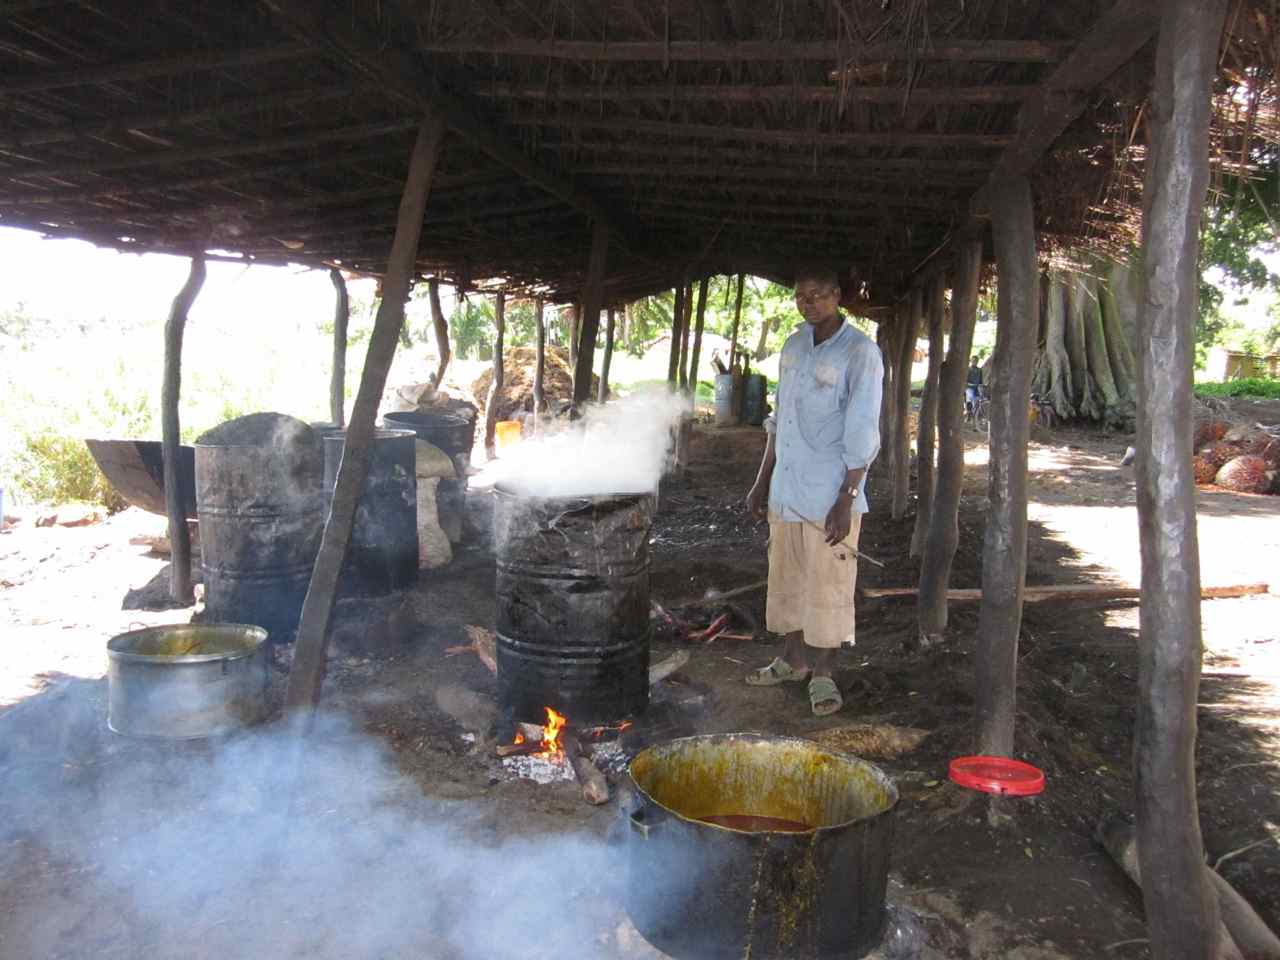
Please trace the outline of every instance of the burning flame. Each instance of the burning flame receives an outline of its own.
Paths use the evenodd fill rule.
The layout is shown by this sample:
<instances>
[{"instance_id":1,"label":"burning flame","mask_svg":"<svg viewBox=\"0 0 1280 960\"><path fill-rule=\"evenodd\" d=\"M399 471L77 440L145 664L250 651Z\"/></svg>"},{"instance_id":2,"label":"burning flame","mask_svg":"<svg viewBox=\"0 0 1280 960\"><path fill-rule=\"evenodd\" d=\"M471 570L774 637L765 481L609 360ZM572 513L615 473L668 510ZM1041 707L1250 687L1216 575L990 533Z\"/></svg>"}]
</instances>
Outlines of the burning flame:
<instances>
[{"instance_id":1,"label":"burning flame","mask_svg":"<svg viewBox=\"0 0 1280 960\"><path fill-rule=\"evenodd\" d=\"M517 730L513 742L515 745L519 745L525 743L525 737L522 731Z\"/></svg>"},{"instance_id":2,"label":"burning flame","mask_svg":"<svg viewBox=\"0 0 1280 960\"><path fill-rule=\"evenodd\" d=\"M566 718L550 707L546 707L547 720L542 729L542 753L558 753L561 749L559 738L560 733L566 722Z\"/></svg>"}]
</instances>

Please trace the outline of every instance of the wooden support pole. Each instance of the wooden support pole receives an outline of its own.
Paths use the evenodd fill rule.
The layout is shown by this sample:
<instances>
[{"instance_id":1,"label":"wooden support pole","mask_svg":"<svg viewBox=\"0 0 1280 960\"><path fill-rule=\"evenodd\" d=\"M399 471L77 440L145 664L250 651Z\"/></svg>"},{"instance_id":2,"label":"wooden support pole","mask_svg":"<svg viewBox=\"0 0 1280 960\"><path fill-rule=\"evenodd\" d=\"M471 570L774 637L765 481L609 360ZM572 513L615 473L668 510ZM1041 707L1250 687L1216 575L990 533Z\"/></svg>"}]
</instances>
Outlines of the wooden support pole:
<instances>
[{"instance_id":1,"label":"wooden support pole","mask_svg":"<svg viewBox=\"0 0 1280 960\"><path fill-rule=\"evenodd\" d=\"M544 300L540 297L535 300L536 352L533 392L535 414L540 416L546 408L544 385L546 330Z\"/></svg>"},{"instance_id":2,"label":"wooden support pole","mask_svg":"<svg viewBox=\"0 0 1280 960\"><path fill-rule=\"evenodd\" d=\"M737 356L738 336L739 332L744 289L745 274L739 273L737 279L737 286L735 299L734 314L731 336L731 346L729 360L730 373L734 371Z\"/></svg>"},{"instance_id":3,"label":"wooden support pole","mask_svg":"<svg viewBox=\"0 0 1280 960\"><path fill-rule=\"evenodd\" d=\"M872 471L882 472L891 478L894 472L893 462L895 455L895 445L892 440L893 410L894 405L893 372L896 362L897 351L895 346L900 325L900 317L896 313L893 318L882 320L877 326L876 342L882 353L883 366L881 407L879 429L884 456L878 458L872 465Z\"/></svg>"},{"instance_id":4,"label":"wooden support pole","mask_svg":"<svg viewBox=\"0 0 1280 960\"><path fill-rule=\"evenodd\" d=\"M570 365L576 373L582 310L581 302L575 302L570 307L568 321L568 333L567 331Z\"/></svg>"},{"instance_id":5,"label":"wooden support pole","mask_svg":"<svg viewBox=\"0 0 1280 960\"><path fill-rule=\"evenodd\" d=\"M910 484L910 446L909 425L911 377L914 353L922 310L922 294L918 287L911 292L908 305L901 318L903 325L899 332L893 384L894 404L891 433L893 448L892 518L897 520L905 516L908 503Z\"/></svg>"},{"instance_id":6,"label":"wooden support pole","mask_svg":"<svg viewBox=\"0 0 1280 960\"><path fill-rule=\"evenodd\" d=\"M698 381L698 372L701 356L702 337L704 330L705 313L709 282L709 277L705 277L700 281L696 308L693 341L690 356L689 385L692 394L696 396Z\"/></svg>"},{"instance_id":7,"label":"wooden support pole","mask_svg":"<svg viewBox=\"0 0 1280 960\"><path fill-rule=\"evenodd\" d=\"M161 401L163 475L168 530L171 547L170 580L170 598L186 606L194 601L191 571L191 547L185 508L180 491L178 470L181 440L179 412L182 344L188 313L205 280L206 266L202 253L196 253L191 259L188 277L172 303L165 327L164 338L164 365Z\"/></svg>"},{"instance_id":8,"label":"wooden support pole","mask_svg":"<svg viewBox=\"0 0 1280 960\"><path fill-rule=\"evenodd\" d=\"M285 709L309 716L318 702L325 674L327 637L340 570L345 559L358 503L363 491L371 457L377 411L404 319L404 306L412 279L425 208L444 139L444 124L441 116L431 115L422 122L414 144L383 285L383 294L376 318L346 438L331 505L303 608L285 698Z\"/></svg>"},{"instance_id":9,"label":"wooden support pole","mask_svg":"<svg viewBox=\"0 0 1280 960\"><path fill-rule=\"evenodd\" d=\"M496 425L498 417L497 410L505 380L505 293L497 292L494 298L495 330L495 342L492 365L492 378L487 396L484 441L487 459L491 460L496 457Z\"/></svg>"},{"instance_id":10,"label":"wooden support pole","mask_svg":"<svg viewBox=\"0 0 1280 960\"><path fill-rule=\"evenodd\" d=\"M592 399L591 383L601 311L604 305L604 282L609 241L609 231L603 222L596 222L592 224L591 243L586 282L582 298L583 313L575 368L574 387L574 404L582 404Z\"/></svg>"},{"instance_id":11,"label":"wooden support pole","mask_svg":"<svg viewBox=\"0 0 1280 960\"><path fill-rule=\"evenodd\" d=\"M433 277L428 282L428 295L437 349L438 361L434 380L437 391L441 389L446 371L452 358L452 353L449 338L448 320L444 315L441 305L439 293L439 280Z\"/></svg>"},{"instance_id":12,"label":"wooden support pole","mask_svg":"<svg viewBox=\"0 0 1280 960\"><path fill-rule=\"evenodd\" d=\"M992 368L988 509L983 552L983 601L980 609L975 662L977 749L980 754L1010 756L1013 750L1018 635L1021 623L1026 568L1028 411L1031 373L1037 342L1040 293L1031 187L1026 177L1015 177L992 189L993 234L998 273L997 339Z\"/></svg>"},{"instance_id":13,"label":"wooden support pole","mask_svg":"<svg viewBox=\"0 0 1280 960\"><path fill-rule=\"evenodd\" d=\"M982 258L982 241L971 236L957 245L952 294L952 321L947 356L939 376L938 399L938 460L930 521L920 568L920 593L917 610L921 644L928 646L940 641L947 624L947 594L952 564L959 539L958 516L964 469L964 452L962 430L965 381L976 321L979 280Z\"/></svg>"},{"instance_id":14,"label":"wooden support pole","mask_svg":"<svg viewBox=\"0 0 1280 960\"><path fill-rule=\"evenodd\" d=\"M682 337L681 325L683 317L684 287L682 282L674 289L671 337L671 349L669 357L668 382L674 388L678 381L680 350L680 344Z\"/></svg>"},{"instance_id":15,"label":"wooden support pole","mask_svg":"<svg viewBox=\"0 0 1280 960\"><path fill-rule=\"evenodd\" d=\"M683 314L681 320L681 337L678 374L679 378L679 385L682 390L687 390L689 382L688 365L693 306L693 286L691 282L685 284L683 299Z\"/></svg>"},{"instance_id":16,"label":"wooden support pole","mask_svg":"<svg viewBox=\"0 0 1280 960\"><path fill-rule=\"evenodd\" d=\"M919 557L923 550L931 515L935 481L934 463L935 441L934 437L939 404L939 380L942 363L945 277L939 273L928 285L926 300L926 315L929 342L928 371L922 397L917 438L917 506L915 524L909 552L911 557Z\"/></svg>"},{"instance_id":17,"label":"wooden support pole","mask_svg":"<svg viewBox=\"0 0 1280 960\"><path fill-rule=\"evenodd\" d=\"M1152 956L1166 960L1215 957L1218 907L1204 875L1195 778L1196 707L1201 667L1200 577L1195 492L1191 467L1193 334L1197 312L1199 231L1209 176L1208 153L1211 93L1227 0L1164 0L1159 29L1144 196L1142 267L1145 283L1139 311L1136 485L1142 566L1140 616L1139 699L1135 746L1138 837L1144 901Z\"/></svg>"},{"instance_id":18,"label":"wooden support pole","mask_svg":"<svg viewBox=\"0 0 1280 960\"><path fill-rule=\"evenodd\" d=\"M615 311L611 306L607 311L606 339L597 399L599 403L605 403L609 397L609 376L615 337Z\"/></svg>"},{"instance_id":19,"label":"wooden support pole","mask_svg":"<svg viewBox=\"0 0 1280 960\"><path fill-rule=\"evenodd\" d=\"M335 291L333 354L330 390L330 420L338 427L345 426L345 375L349 314L349 296L345 280L340 270L331 267L329 275Z\"/></svg>"}]
</instances>

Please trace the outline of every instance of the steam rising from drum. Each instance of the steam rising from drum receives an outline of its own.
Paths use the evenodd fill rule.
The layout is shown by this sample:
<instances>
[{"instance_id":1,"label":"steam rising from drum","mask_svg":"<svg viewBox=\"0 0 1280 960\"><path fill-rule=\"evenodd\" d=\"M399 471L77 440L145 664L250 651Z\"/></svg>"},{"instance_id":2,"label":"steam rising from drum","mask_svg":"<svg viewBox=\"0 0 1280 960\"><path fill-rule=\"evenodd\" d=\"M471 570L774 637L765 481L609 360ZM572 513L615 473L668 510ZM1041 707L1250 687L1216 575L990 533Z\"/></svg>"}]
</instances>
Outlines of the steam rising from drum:
<instances>
[{"instance_id":1,"label":"steam rising from drum","mask_svg":"<svg viewBox=\"0 0 1280 960\"><path fill-rule=\"evenodd\" d=\"M590 409L584 418L565 429L524 442L504 453L505 467L501 483L522 495L551 497L655 492L674 442L674 432L689 400L660 388Z\"/></svg>"}]
</instances>

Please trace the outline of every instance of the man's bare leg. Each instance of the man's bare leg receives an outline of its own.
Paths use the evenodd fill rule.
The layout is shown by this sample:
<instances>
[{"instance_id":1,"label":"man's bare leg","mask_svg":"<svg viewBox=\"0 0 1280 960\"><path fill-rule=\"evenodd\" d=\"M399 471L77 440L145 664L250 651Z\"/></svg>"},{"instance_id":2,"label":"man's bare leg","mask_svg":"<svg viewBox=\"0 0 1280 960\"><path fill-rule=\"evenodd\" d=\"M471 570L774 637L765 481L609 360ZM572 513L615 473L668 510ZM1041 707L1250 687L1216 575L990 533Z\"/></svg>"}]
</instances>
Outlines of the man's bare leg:
<instances>
[{"instance_id":1,"label":"man's bare leg","mask_svg":"<svg viewBox=\"0 0 1280 960\"><path fill-rule=\"evenodd\" d=\"M806 646L803 631L795 631L785 635L784 659L795 670L800 672L811 669L814 676L830 677L834 668L837 650L833 648L818 648Z\"/></svg>"}]
</instances>

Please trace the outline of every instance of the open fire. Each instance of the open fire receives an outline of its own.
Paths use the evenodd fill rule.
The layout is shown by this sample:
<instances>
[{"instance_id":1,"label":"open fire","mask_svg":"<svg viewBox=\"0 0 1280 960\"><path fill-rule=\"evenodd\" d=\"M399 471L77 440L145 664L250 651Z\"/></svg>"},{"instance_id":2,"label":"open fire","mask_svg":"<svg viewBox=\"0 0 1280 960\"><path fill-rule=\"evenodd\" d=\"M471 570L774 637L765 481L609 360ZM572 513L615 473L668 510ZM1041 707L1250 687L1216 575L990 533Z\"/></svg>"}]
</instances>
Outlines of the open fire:
<instances>
[{"instance_id":1,"label":"open fire","mask_svg":"<svg viewBox=\"0 0 1280 960\"><path fill-rule=\"evenodd\" d=\"M547 721L539 728L527 724L517 725L512 743L498 746L496 751L506 768L517 775L542 783L576 779L581 783L584 799L593 804L605 803L609 796L608 781L584 751L582 740L595 740L602 736L604 728L580 730L569 727L567 717L549 706L544 708ZM628 721L610 730L619 731L630 725Z\"/></svg>"}]
</instances>

